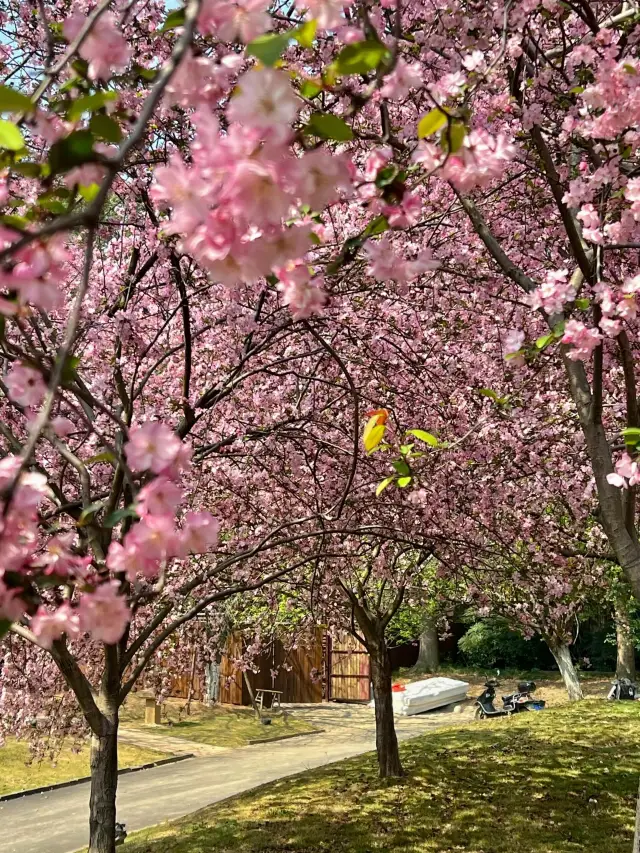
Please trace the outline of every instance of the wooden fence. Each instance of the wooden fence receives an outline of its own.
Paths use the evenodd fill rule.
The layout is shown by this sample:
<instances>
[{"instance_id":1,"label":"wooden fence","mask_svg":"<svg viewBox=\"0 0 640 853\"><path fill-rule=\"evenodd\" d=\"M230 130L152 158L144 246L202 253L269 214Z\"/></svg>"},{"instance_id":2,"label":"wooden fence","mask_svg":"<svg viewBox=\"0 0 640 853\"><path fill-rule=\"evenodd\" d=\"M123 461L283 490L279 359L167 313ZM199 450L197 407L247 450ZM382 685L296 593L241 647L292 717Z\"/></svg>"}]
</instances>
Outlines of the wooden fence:
<instances>
[{"instance_id":1,"label":"wooden fence","mask_svg":"<svg viewBox=\"0 0 640 853\"><path fill-rule=\"evenodd\" d=\"M323 667L323 631L318 629L315 635L307 645L288 650L278 639L273 639L269 646L253 663L259 672L246 672L253 692L259 689L282 690L282 702L309 703L321 702L323 697L322 677ZM239 705L250 705L249 692L242 673L234 669L234 662L241 658L243 649L241 635L232 635L229 639L221 661L220 672L220 702Z\"/></svg>"},{"instance_id":2,"label":"wooden fence","mask_svg":"<svg viewBox=\"0 0 640 853\"><path fill-rule=\"evenodd\" d=\"M327 699L335 701L357 701L364 702L370 700L370 659L366 650L356 638L345 632L334 638L327 636L325 654L325 667L327 686Z\"/></svg>"},{"instance_id":3,"label":"wooden fence","mask_svg":"<svg viewBox=\"0 0 640 853\"><path fill-rule=\"evenodd\" d=\"M254 663L257 672L247 671L248 680L254 695L257 689L277 690L282 692L282 703L318 703L324 700L345 701L368 701L370 697L370 656L357 640L345 632L332 637L319 627L306 644L293 649L287 649L280 640L274 639ZM241 634L233 634L228 639L219 665L219 701L224 704L251 705L249 691L242 672L235 667L245 651ZM177 675L172 680L171 697L187 699L192 678L192 700L204 700L207 691L204 675L194 672Z\"/></svg>"}]
</instances>

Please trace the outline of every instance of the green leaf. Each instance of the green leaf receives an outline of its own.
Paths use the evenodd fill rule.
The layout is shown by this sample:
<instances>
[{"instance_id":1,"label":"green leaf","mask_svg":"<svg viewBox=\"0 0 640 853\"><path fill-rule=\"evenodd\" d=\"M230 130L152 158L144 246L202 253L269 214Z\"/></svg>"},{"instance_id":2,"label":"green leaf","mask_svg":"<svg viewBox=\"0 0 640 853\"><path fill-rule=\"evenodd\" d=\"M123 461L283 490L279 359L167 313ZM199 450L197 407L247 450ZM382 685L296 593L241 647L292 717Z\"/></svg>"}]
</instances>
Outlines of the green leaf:
<instances>
[{"instance_id":1,"label":"green leaf","mask_svg":"<svg viewBox=\"0 0 640 853\"><path fill-rule=\"evenodd\" d=\"M67 210L67 206L58 198L48 193L38 197L37 202L38 206L55 214L62 214Z\"/></svg>"},{"instance_id":2,"label":"green leaf","mask_svg":"<svg viewBox=\"0 0 640 853\"><path fill-rule=\"evenodd\" d=\"M11 170L16 173L28 177L41 177L42 167L41 164L28 161L21 161L13 164L12 163Z\"/></svg>"},{"instance_id":3,"label":"green leaf","mask_svg":"<svg viewBox=\"0 0 640 853\"><path fill-rule=\"evenodd\" d=\"M29 97L14 89L6 85L0 84L0 112L23 112L30 111L34 106Z\"/></svg>"},{"instance_id":4,"label":"green leaf","mask_svg":"<svg viewBox=\"0 0 640 853\"><path fill-rule=\"evenodd\" d=\"M300 94L307 99L312 99L318 95L323 89L322 83L311 79L305 79L300 86Z\"/></svg>"},{"instance_id":5,"label":"green leaf","mask_svg":"<svg viewBox=\"0 0 640 853\"><path fill-rule=\"evenodd\" d=\"M389 51L380 41L367 40L345 46L338 55L335 64L337 72L342 75L359 74L365 74L377 68L384 59L389 55Z\"/></svg>"},{"instance_id":6,"label":"green leaf","mask_svg":"<svg viewBox=\"0 0 640 853\"><path fill-rule=\"evenodd\" d=\"M409 485L412 481L412 477L410 476L406 476L404 477L400 477L397 481L397 483L400 488L404 488Z\"/></svg>"},{"instance_id":7,"label":"green leaf","mask_svg":"<svg viewBox=\"0 0 640 853\"><path fill-rule=\"evenodd\" d=\"M389 476L380 483L378 485L375 493L377 497L395 480L395 476Z\"/></svg>"},{"instance_id":8,"label":"green leaf","mask_svg":"<svg viewBox=\"0 0 640 853\"><path fill-rule=\"evenodd\" d=\"M165 32L183 26L185 22L185 8L175 10L169 13L165 22L160 31L161 32Z\"/></svg>"},{"instance_id":9,"label":"green leaf","mask_svg":"<svg viewBox=\"0 0 640 853\"><path fill-rule=\"evenodd\" d=\"M123 520L128 517L137 518L137 514L132 507L127 507L116 510L108 515L103 522L104 527L110 528L114 527Z\"/></svg>"},{"instance_id":10,"label":"green leaf","mask_svg":"<svg viewBox=\"0 0 640 853\"><path fill-rule=\"evenodd\" d=\"M447 127L443 128L441 135L441 145L443 149L455 153L460 150L467 135L467 129L463 123L455 121Z\"/></svg>"},{"instance_id":11,"label":"green leaf","mask_svg":"<svg viewBox=\"0 0 640 853\"><path fill-rule=\"evenodd\" d=\"M344 120L334 115L317 112L312 114L306 127L305 132L323 139L331 139L339 141L347 141L353 139L353 132Z\"/></svg>"},{"instance_id":12,"label":"green leaf","mask_svg":"<svg viewBox=\"0 0 640 853\"><path fill-rule=\"evenodd\" d=\"M93 94L82 96L73 101L67 111L67 115L70 121L77 121L86 112L94 112L102 108L108 103L117 99L119 93L112 91L101 91Z\"/></svg>"},{"instance_id":13,"label":"green leaf","mask_svg":"<svg viewBox=\"0 0 640 853\"><path fill-rule=\"evenodd\" d=\"M76 370L80 362L80 356L68 356L64 363L62 371L62 383L68 383L74 381L76 377Z\"/></svg>"},{"instance_id":14,"label":"green leaf","mask_svg":"<svg viewBox=\"0 0 640 853\"><path fill-rule=\"evenodd\" d=\"M388 230L388 221L384 215L379 215L369 222L363 231L361 237L366 239L367 238L381 234Z\"/></svg>"},{"instance_id":15,"label":"green leaf","mask_svg":"<svg viewBox=\"0 0 640 853\"><path fill-rule=\"evenodd\" d=\"M410 468L406 461L403 459L392 461L392 465L397 474L402 476L406 476L410 474Z\"/></svg>"},{"instance_id":16,"label":"green leaf","mask_svg":"<svg viewBox=\"0 0 640 853\"><path fill-rule=\"evenodd\" d=\"M579 298L575 300L575 306L580 310L587 310L590 306L590 300L587 298Z\"/></svg>"},{"instance_id":17,"label":"green leaf","mask_svg":"<svg viewBox=\"0 0 640 853\"><path fill-rule=\"evenodd\" d=\"M14 123L6 120L0 120L0 148L12 151L18 151L25 147L24 139L20 130Z\"/></svg>"},{"instance_id":18,"label":"green leaf","mask_svg":"<svg viewBox=\"0 0 640 853\"><path fill-rule=\"evenodd\" d=\"M431 135L447 124L449 114L442 109L436 107L424 116L419 121L417 130L418 138L422 139Z\"/></svg>"},{"instance_id":19,"label":"green leaf","mask_svg":"<svg viewBox=\"0 0 640 853\"><path fill-rule=\"evenodd\" d=\"M98 194L100 190L100 185L96 183L93 183L89 185L78 185L78 191L81 197L88 203L94 200Z\"/></svg>"},{"instance_id":20,"label":"green leaf","mask_svg":"<svg viewBox=\"0 0 640 853\"><path fill-rule=\"evenodd\" d=\"M412 430L407 430L406 434L412 435L420 440L433 447L437 447L439 443L438 439L433 435L425 430L419 429L410 429Z\"/></svg>"},{"instance_id":21,"label":"green leaf","mask_svg":"<svg viewBox=\"0 0 640 853\"><path fill-rule=\"evenodd\" d=\"M262 35L255 39L246 46L246 55L257 57L265 66L273 66L281 56L284 51L287 47L292 35L288 32L282 34L270 33Z\"/></svg>"},{"instance_id":22,"label":"green leaf","mask_svg":"<svg viewBox=\"0 0 640 853\"><path fill-rule=\"evenodd\" d=\"M412 449L413 449L414 445L413 443L409 444L404 444L400 446L400 452L403 456L404 455L410 454Z\"/></svg>"},{"instance_id":23,"label":"green leaf","mask_svg":"<svg viewBox=\"0 0 640 853\"><path fill-rule=\"evenodd\" d=\"M87 525L91 521L91 517L97 512L104 507L104 501L98 501L91 504L84 508L77 522L77 526L82 527Z\"/></svg>"},{"instance_id":24,"label":"green leaf","mask_svg":"<svg viewBox=\"0 0 640 853\"><path fill-rule=\"evenodd\" d=\"M114 454L110 450L105 450L88 458L85 462L86 465L90 465L99 463L103 463L110 462L108 463L116 462L117 460Z\"/></svg>"},{"instance_id":25,"label":"green leaf","mask_svg":"<svg viewBox=\"0 0 640 853\"><path fill-rule=\"evenodd\" d=\"M96 114L92 116L89 125L90 131L96 136L113 143L119 143L122 138L122 131L119 124L115 120L108 116L103 114Z\"/></svg>"},{"instance_id":26,"label":"green leaf","mask_svg":"<svg viewBox=\"0 0 640 853\"><path fill-rule=\"evenodd\" d=\"M291 37L296 40L301 47L308 48L312 47L316 35L317 27L317 21L312 19L312 20L307 21L290 33Z\"/></svg>"},{"instance_id":27,"label":"green leaf","mask_svg":"<svg viewBox=\"0 0 640 853\"><path fill-rule=\"evenodd\" d=\"M4 619L0 619L0 640L8 633L12 623L8 620Z\"/></svg>"},{"instance_id":28,"label":"green leaf","mask_svg":"<svg viewBox=\"0 0 640 853\"><path fill-rule=\"evenodd\" d=\"M67 171L77 166L94 160L93 147L94 138L92 133L87 130L74 131L68 136L58 141L51 146L49 153L49 162L52 175Z\"/></svg>"},{"instance_id":29,"label":"green leaf","mask_svg":"<svg viewBox=\"0 0 640 853\"><path fill-rule=\"evenodd\" d=\"M487 388L478 388L478 393L483 396L487 397L495 402L497 405L502 406L509 402L509 397L504 397L497 394L493 389Z\"/></svg>"},{"instance_id":30,"label":"green leaf","mask_svg":"<svg viewBox=\"0 0 640 853\"><path fill-rule=\"evenodd\" d=\"M375 183L376 186L381 189L393 183L398 175L400 171L399 167L395 164L390 164L379 170L376 176Z\"/></svg>"},{"instance_id":31,"label":"green leaf","mask_svg":"<svg viewBox=\"0 0 640 853\"><path fill-rule=\"evenodd\" d=\"M541 350L545 348L555 339L553 334L551 333L539 337L536 341L536 347Z\"/></svg>"},{"instance_id":32,"label":"green leaf","mask_svg":"<svg viewBox=\"0 0 640 853\"><path fill-rule=\"evenodd\" d=\"M621 433L627 445L632 447L636 445L640 440L640 428L634 427L630 427L622 430Z\"/></svg>"}]
</instances>

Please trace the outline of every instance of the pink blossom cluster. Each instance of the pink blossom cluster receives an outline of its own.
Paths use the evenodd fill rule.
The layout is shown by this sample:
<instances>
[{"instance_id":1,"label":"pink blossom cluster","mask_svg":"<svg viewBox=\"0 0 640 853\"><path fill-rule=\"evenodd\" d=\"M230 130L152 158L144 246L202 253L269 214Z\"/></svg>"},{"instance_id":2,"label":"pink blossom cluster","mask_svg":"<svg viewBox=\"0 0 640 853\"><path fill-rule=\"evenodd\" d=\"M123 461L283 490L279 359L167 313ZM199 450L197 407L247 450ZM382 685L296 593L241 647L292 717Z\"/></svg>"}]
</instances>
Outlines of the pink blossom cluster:
<instances>
[{"instance_id":1,"label":"pink blossom cluster","mask_svg":"<svg viewBox=\"0 0 640 853\"><path fill-rule=\"evenodd\" d=\"M542 310L549 315L561 313L565 304L574 300L576 295L575 287L568 278L568 269L547 271L545 279L531 295L529 300L531 307L535 310Z\"/></svg>"},{"instance_id":2,"label":"pink blossom cluster","mask_svg":"<svg viewBox=\"0 0 640 853\"><path fill-rule=\"evenodd\" d=\"M295 299L285 296L286 302L299 306L308 317L309 306L320 307L320 282L301 281L299 264L311 246L312 225L290 221L301 204L319 211L338 199L340 190L349 188L351 180L347 160L321 148L296 156L290 147L291 126L301 103L292 90L288 76L283 72L269 68L248 70L239 80L239 89L231 100L226 113L232 124L223 135L211 113L200 112L195 115L197 134L192 149L192 164L187 166L177 154L173 156L169 165L156 170L152 196L158 205L171 208L171 219L165 231L182 235L182 248L189 253L216 279L233 292L242 284L251 284L272 273L284 272L283 293L293 294L290 271L296 268Z\"/></svg>"},{"instance_id":3,"label":"pink blossom cluster","mask_svg":"<svg viewBox=\"0 0 640 853\"><path fill-rule=\"evenodd\" d=\"M17 303L0 295L0 313L9 316L16 314L20 306L29 304L49 312L60 305L61 297L60 287L66 280L69 255L61 236L57 235L45 241L35 240L18 250L12 255L10 264L0 267L0 289L17 293ZM18 234L0 226L0 248L8 248L17 238Z\"/></svg>"},{"instance_id":4,"label":"pink blossom cluster","mask_svg":"<svg viewBox=\"0 0 640 853\"><path fill-rule=\"evenodd\" d=\"M88 73L90 78L94 80L108 80L112 72L124 70L127 66L131 57L131 53L128 43L118 28L114 17L109 11L99 17L92 27L89 34L83 41L79 49L80 56L88 62ZM70 43L78 36L87 19L86 14L78 10L65 20L63 27L64 36Z\"/></svg>"},{"instance_id":5,"label":"pink blossom cluster","mask_svg":"<svg viewBox=\"0 0 640 853\"><path fill-rule=\"evenodd\" d=\"M454 154L448 156L440 147L431 142L421 141L413 156L414 162L419 163L429 172L440 170L440 175L463 193L473 189L487 187L494 180L502 176L508 163L515 158L517 151L515 144L502 133L493 136L483 129L476 129L467 134L460 149Z\"/></svg>"},{"instance_id":6,"label":"pink blossom cluster","mask_svg":"<svg viewBox=\"0 0 640 853\"><path fill-rule=\"evenodd\" d=\"M172 104L187 109L205 105L214 106L229 92L235 72L244 61L242 56L234 53L223 56L218 62L208 56L195 56L189 49L165 90L167 101Z\"/></svg>"},{"instance_id":7,"label":"pink blossom cluster","mask_svg":"<svg viewBox=\"0 0 640 853\"><path fill-rule=\"evenodd\" d=\"M203 0L197 24L201 34L214 36L221 42L232 43L237 40L248 43L271 28L271 19L268 13L269 2L264 0Z\"/></svg>"},{"instance_id":8,"label":"pink blossom cluster","mask_svg":"<svg viewBox=\"0 0 640 853\"><path fill-rule=\"evenodd\" d=\"M572 349L568 353L568 358L575 360L586 360L590 358L593 351L602 341L602 336L597 329L588 327L580 321L572 319L566 322L562 343L572 345Z\"/></svg>"},{"instance_id":9,"label":"pink blossom cluster","mask_svg":"<svg viewBox=\"0 0 640 853\"><path fill-rule=\"evenodd\" d=\"M220 523L207 512L187 512L182 529L175 527L175 515L184 495L176 480L189 463L191 450L169 427L160 422L150 421L131 429L129 440L125 446L126 461L134 471L149 471L158 475L140 490L134 508L140 520L129 529L121 542L112 541L107 557L107 565L113 572L125 574L131 582L135 582L139 573L146 578L157 577L163 565L173 558L183 558L192 553L202 553L216 546Z\"/></svg>"},{"instance_id":10,"label":"pink blossom cluster","mask_svg":"<svg viewBox=\"0 0 640 853\"><path fill-rule=\"evenodd\" d=\"M22 591L15 583L7 584L7 573L27 573L30 569L35 552L38 546L38 509L43 499L49 494L45 475L35 472L20 472L20 458L10 455L0 460L0 492L9 489L15 483L8 510L5 504L0 505L0 619L13 621L19 618L26 609L25 604L20 596Z\"/></svg>"},{"instance_id":11,"label":"pink blossom cluster","mask_svg":"<svg viewBox=\"0 0 640 853\"><path fill-rule=\"evenodd\" d=\"M381 239L374 241L369 241L365 247L365 251L369 262L367 273L381 282L393 281L400 285L403 293L408 283L426 272L435 270L440 267L440 262L434 258L430 249L422 251L415 260L408 260L396 252L388 235L384 235Z\"/></svg>"},{"instance_id":12,"label":"pink blossom cluster","mask_svg":"<svg viewBox=\"0 0 640 853\"><path fill-rule=\"evenodd\" d=\"M625 488L634 486L640 483L640 467L637 462L632 459L626 451L615 464L615 472L607 475L607 481L613 486Z\"/></svg>"},{"instance_id":13,"label":"pink blossom cluster","mask_svg":"<svg viewBox=\"0 0 640 853\"><path fill-rule=\"evenodd\" d=\"M307 17L316 20L317 24L320 29L333 29L346 22L342 13L344 9L349 8L352 4L354 0L296 0L295 4L298 9L307 11Z\"/></svg>"}]
</instances>

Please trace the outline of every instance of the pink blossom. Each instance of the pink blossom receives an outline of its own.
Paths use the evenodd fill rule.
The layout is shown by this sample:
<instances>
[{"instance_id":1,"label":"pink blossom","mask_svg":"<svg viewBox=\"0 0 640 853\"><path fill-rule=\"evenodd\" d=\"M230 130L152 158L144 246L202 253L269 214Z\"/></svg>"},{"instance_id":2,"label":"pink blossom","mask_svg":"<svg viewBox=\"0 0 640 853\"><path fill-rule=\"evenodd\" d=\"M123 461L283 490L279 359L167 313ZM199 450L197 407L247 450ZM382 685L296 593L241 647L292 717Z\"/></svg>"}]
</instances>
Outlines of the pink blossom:
<instances>
[{"instance_id":1,"label":"pink blossom","mask_svg":"<svg viewBox=\"0 0 640 853\"><path fill-rule=\"evenodd\" d=\"M166 425L157 421L148 421L141 425L132 427L129 434L129 439L124 448L128 463L133 470L138 471L149 470L157 474L163 474L174 465L182 449L182 443L176 434Z\"/></svg>"},{"instance_id":2,"label":"pink blossom","mask_svg":"<svg viewBox=\"0 0 640 853\"><path fill-rule=\"evenodd\" d=\"M615 473L607 474L607 481L613 486L626 488L628 486L634 486L640 483L640 468L637 462L632 459L626 451L615 464Z\"/></svg>"},{"instance_id":3,"label":"pink blossom","mask_svg":"<svg viewBox=\"0 0 640 853\"><path fill-rule=\"evenodd\" d=\"M485 70L486 66L485 58L483 52L479 50L476 50L466 56L465 56L462 62L463 66L469 71L481 72Z\"/></svg>"},{"instance_id":4,"label":"pink blossom","mask_svg":"<svg viewBox=\"0 0 640 853\"><path fill-rule=\"evenodd\" d=\"M402 58L398 59L392 72L384 79L384 83L380 91L380 95L385 98L401 100L407 97L411 89L420 88L423 83L423 73L417 63L407 64Z\"/></svg>"},{"instance_id":5,"label":"pink blossom","mask_svg":"<svg viewBox=\"0 0 640 853\"><path fill-rule=\"evenodd\" d=\"M107 12L101 15L95 23L79 49L80 56L88 62L88 76L94 80L98 79L107 80L113 70L124 70L128 65L130 58L130 49L123 35L117 28L115 18L111 13ZM78 10L65 20L63 27L64 36L70 43L79 33L86 21L86 13Z\"/></svg>"},{"instance_id":6,"label":"pink blossom","mask_svg":"<svg viewBox=\"0 0 640 853\"><path fill-rule=\"evenodd\" d=\"M391 206L384 206L383 211L387 218L389 225L393 228L405 228L415 225L420 219L423 207L421 198L417 193L405 192L399 205Z\"/></svg>"},{"instance_id":7,"label":"pink blossom","mask_svg":"<svg viewBox=\"0 0 640 853\"><path fill-rule=\"evenodd\" d=\"M289 76L284 72L270 68L254 69L245 73L238 81L239 90L232 98L227 111L229 120L257 130L278 140L286 139L290 134L290 127L297 115L301 103L292 89Z\"/></svg>"},{"instance_id":8,"label":"pink blossom","mask_svg":"<svg viewBox=\"0 0 640 853\"><path fill-rule=\"evenodd\" d=\"M247 43L271 29L271 19L267 12L268 4L265 0L204 0L200 12L198 20L198 29L205 35L213 35L222 42L233 42L237 40Z\"/></svg>"},{"instance_id":9,"label":"pink blossom","mask_svg":"<svg viewBox=\"0 0 640 853\"><path fill-rule=\"evenodd\" d=\"M58 437L63 438L73 433L76 429L75 424L68 418L61 416L57 416L51 420L51 426L54 432Z\"/></svg>"},{"instance_id":10,"label":"pink blossom","mask_svg":"<svg viewBox=\"0 0 640 853\"><path fill-rule=\"evenodd\" d=\"M180 539L181 553L186 554L192 553L197 554L205 553L217 547L220 524L219 520L206 511L200 512L188 512L185 517L184 525Z\"/></svg>"},{"instance_id":11,"label":"pink blossom","mask_svg":"<svg viewBox=\"0 0 640 853\"><path fill-rule=\"evenodd\" d=\"M81 630L90 633L93 639L109 644L115 644L122 636L131 617L131 612L124 597L118 594L120 585L116 580L99 585L93 593L84 593L79 600L78 614Z\"/></svg>"},{"instance_id":12,"label":"pink blossom","mask_svg":"<svg viewBox=\"0 0 640 853\"><path fill-rule=\"evenodd\" d=\"M277 288L282 294L283 303L288 306L294 319L304 319L321 312L327 301L327 295L323 288L324 281L320 278L311 279L308 267L304 263L300 263L278 271L280 281Z\"/></svg>"},{"instance_id":13,"label":"pink blossom","mask_svg":"<svg viewBox=\"0 0 640 853\"><path fill-rule=\"evenodd\" d=\"M156 478L142 488L138 495L136 506L137 513L142 517L149 515L174 515L183 497L181 489L171 480L164 475Z\"/></svg>"},{"instance_id":14,"label":"pink blossom","mask_svg":"<svg viewBox=\"0 0 640 853\"><path fill-rule=\"evenodd\" d=\"M572 319L566 322L562 343L566 344L570 344L574 347L568 351L568 357L573 360L585 360L591 357L593 351L600 343L602 339L602 335L595 329L586 327L582 322Z\"/></svg>"},{"instance_id":15,"label":"pink blossom","mask_svg":"<svg viewBox=\"0 0 640 853\"><path fill-rule=\"evenodd\" d=\"M320 148L306 153L299 161L299 168L296 177L296 192L304 203L309 204L312 210L321 210L338 199L340 191L349 189L351 185L349 170L345 157Z\"/></svg>"},{"instance_id":16,"label":"pink blossom","mask_svg":"<svg viewBox=\"0 0 640 853\"><path fill-rule=\"evenodd\" d=\"M393 157L392 148L386 147L373 149L368 155L365 162L364 173L364 177L366 181L375 181L379 171L387 165Z\"/></svg>"},{"instance_id":17,"label":"pink blossom","mask_svg":"<svg viewBox=\"0 0 640 853\"><path fill-rule=\"evenodd\" d=\"M525 341L525 333L520 330L510 330L503 336L503 345L505 358L510 364L521 367L524 363L524 358L520 353Z\"/></svg>"},{"instance_id":18,"label":"pink blossom","mask_svg":"<svg viewBox=\"0 0 640 853\"><path fill-rule=\"evenodd\" d=\"M537 310L541 308L549 315L560 313L566 303L572 301L575 297L575 289L568 277L568 269L562 269L547 272L545 281L531 294L530 301L531 307Z\"/></svg>"},{"instance_id":19,"label":"pink blossom","mask_svg":"<svg viewBox=\"0 0 640 853\"><path fill-rule=\"evenodd\" d=\"M39 406L45 396L47 388L39 371L17 362L10 370L5 380L11 400L21 406L30 408Z\"/></svg>"},{"instance_id":20,"label":"pink blossom","mask_svg":"<svg viewBox=\"0 0 640 853\"><path fill-rule=\"evenodd\" d=\"M12 622L19 620L26 610L26 606L24 602L20 597L20 590L15 588L8 587L0 576L0 619L6 620ZM10 567L7 563L6 556L3 552L3 562L6 568ZM3 541L3 548L6 546Z\"/></svg>"},{"instance_id":21,"label":"pink blossom","mask_svg":"<svg viewBox=\"0 0 640 853\"><path fill-rule=\"evenodd\" d=\"M154 181L150 193L153 200L160 206L172 208L172 219L170 225L165 227L166 233L188 233L205 220L209 212L211 187L203 185L202 181L198 180L194 170L186 166L178 154L172 154L168 166L159 166L154 173Z\"/></svg>"},{"instance_id":22,"label":"pink blossom","mask_svg":"<svg viewBox=\"0 0 640 853\"><path fill-rule=\"evenodd\" d=\"M79 613L71 608L69 604L64 604L52 613L41 606L31 619L30 628L41 646L46 649L51 649L54 641L58 639L64 634L73 639L77 638L81 633Z\"/></svg>"},{"instance_id":23,"label":"pink blossom","mask_svg":"<svg viewBox=\"0 0 640 853\"><path fill-rule=\"evenodd\" d=\"M300 9L307 9L308 17L316 20L320 29L333 29L345 22L341 13L343 9L351 6L354 0L295 0L296 6Z\"/></svg>"}]
</instances>

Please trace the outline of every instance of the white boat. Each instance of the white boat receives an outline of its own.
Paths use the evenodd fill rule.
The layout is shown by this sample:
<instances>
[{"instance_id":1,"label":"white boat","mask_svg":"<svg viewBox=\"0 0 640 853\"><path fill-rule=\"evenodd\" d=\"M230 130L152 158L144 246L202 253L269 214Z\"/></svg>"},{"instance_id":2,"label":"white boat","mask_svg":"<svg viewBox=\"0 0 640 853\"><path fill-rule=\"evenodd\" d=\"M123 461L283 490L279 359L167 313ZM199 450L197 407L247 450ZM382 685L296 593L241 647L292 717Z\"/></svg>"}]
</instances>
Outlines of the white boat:
<instances>
[{"instance_id":1,"label":"white boat","mask_svg":"<svg viewBox=\"0 0 640 853\"><path fill-rule=\"evenodd\" d=\"M466 697L470 684L459 680L443 677L436 677L406 684L405 691L393 692L393 700L394 714L398 716L409 716L435 709L453 703L463 701Z\"/></svg>"}]
</instances>

